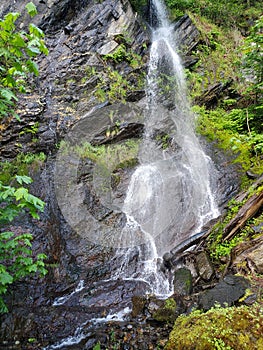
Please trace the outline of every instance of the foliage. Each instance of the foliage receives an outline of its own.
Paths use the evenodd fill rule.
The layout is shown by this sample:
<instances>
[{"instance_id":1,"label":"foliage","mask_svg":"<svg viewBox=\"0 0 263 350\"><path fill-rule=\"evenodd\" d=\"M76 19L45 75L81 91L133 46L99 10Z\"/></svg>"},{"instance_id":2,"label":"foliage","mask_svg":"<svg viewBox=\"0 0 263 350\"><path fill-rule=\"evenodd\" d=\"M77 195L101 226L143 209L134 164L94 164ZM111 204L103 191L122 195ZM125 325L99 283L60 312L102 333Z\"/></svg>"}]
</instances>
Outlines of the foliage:
<instances>
[{"instance_id":1,"label":"foliage","mask_svg":"<svg viewBox=\"0 0 263 350\"><path fill-rule=\"evenodd\" d=\"M128 93L133 91L142 87L144 83L144 75L140 78L136 76L136 84L132 84L128 79L124 78L122 74L115 70L110 67L108 67L106 71L105 78L102 74L99 79L99 83L96 86L94 95L99 101L104 102L107 100L111 103L118 101L126 104L126 100ZM133 79L132 75L131 74L129 78Z\"/></svg>"},{"instance_id":2,"label":"foliage","mask_svg":"<svg viewBox=\"0 0 263 350\"><path fill-rule=\"evenodd\" d=\"M205 313L199 311L195 311L188 315L180 315L175 322L174 327L170 335L169 340L165 348L167 350L188 350L192 349L199 350L208 350L212 349L225 350L232 350L237 349L241 350L250 349L250 350L263 348L263 311L262 306L256 304L251 307L244 306L223 308L217 307L212 309Z\"/></svg>"},{"instance_id":3,"label":"foliage","mask_svg":"<svg viewBox=\"0 0 263 350\"><path fill-rule=\"evenodd\" d=\"M126 104L127 97L129 93L143 88L145 81L145 74L143 66L143 58L131 48L131 44L132 40L125 28L122 28L122 33L114 35L114 40L119 43L119 44L114 51L108 54L102 55L102 59L108 63L103 72L100 72L99 77L99 81L96 85L94 95L100 102L104 102L107 100L111 103L118 101ZM121 72L119 69L121 67Z\"/></svg>"},{"instance_id":4,"label":"foliage","mask_svg":"<svg viewBox=\"0 0 263 350\"><path fill-rule=\"evenodd\" d=\"M219 1L211 0L165 0L165 2L171 10L172 16L173 18L177 18L178 16L182 16L185 12L190 11L201 16L205 17L215 23L221 26L233 28L234 27L246 28L248 25L248 18L256 19L261 13L261 5L259 1L254 1L234 0L230 1L226 0L217 0Z\"/></svg>"},{"instance_id":5,"label":"foliage","mask_svg":"<svg viewBox=\"0 0 263 350\"><path fill-rule=\"evenodd\" d=\"M100 343L99 341L93 348L93 350L101 350Z\"/></svg>"},{"instance_id":6,"label":"foliage","mask_svg":"<svg viewBox=\"0 0 263 350\"><path fill-rule=\"evenodd\" d=\"M17 94L25 92L28 85L27 80L32 74L38 76L39 72L35 58L42 53L47 54L48 50L44 42L44 34L41 29L30 23L27 32L17 29L17 21L20 15L19 13L9 13L2 19L0 19L0 118L16 116L17 120L19 117L14 113L15 103L18 99ZM39 218L38 212L44 210L44 202L30 193L27 187L32 181L31 177L26 176L28 165L37 160L42 161L46 158L44 154L36 155L22 153L12 162L1 162L0 190L0 223L2 227L11 222L23 213L27 212L35 219ZM8 311L2 296L7 292L9 285L29 275L38 273L43 276L47 272L45 268L44 259L46 258L44 254L38 254L35 258L33 255L31 242L33 238L31 234L27 233L20 234L2 230L0 234L0 314ZM31 2L26 5L27 12L30 16L34 16L37 12L34 4ZM36 134L38 127L37 123L32 126L23 130L21 134L28 132L32 134Z\"/></svg>"},{"instance_id":7,"label":"foliage","mask_svg":"<svg viewBox=\"0 0 263 350\"><path fill-rule=\"evenodd\" d=\"M39 169L39 168L43 163L46 159L46 155L42 152L37 154L29 153L22 153L18 154L16 158L11 161L5 161L0 163L0 181L5 185L9 184L12 180L15 175L29 175L29 173Z\"/></svg>"},{"instance_id":8,"label":"foliage","mask_svg":"<svg viewBox=\"0 0 263 350\"><path fill-rule=\"evenodd\" d=\"M3 300L2 295L6 293L9 285L22 278L37 272L41 275L45 275L47 271L43 260L47 257L43 254L39 254L34 259L32 256L32 235L27 233L16 235L12 232L7 231L0 233L0 310L0 314L8 311L6 306ZM0 223L2 226L14 220L17 216L26 211L28 211L32 217L38 219L39 215L38 212L44 210L44 202L38 198L29 193L28 189L23 186L32 183L32 179L26 176L21 176L17 175L14 180L15 182L15 186L5 186L0 180Z\"/></svg>"},{"instance_id":9,"label":"foliage","mask_svg":"<svg viewBox=\"0 0 263 350\"><path fill-rule=\"evenodd\" d=\"M88 158L94 162L108 169L114 170L117 167L127 166L128 163L132 161L134 164L134 160L138 156L139 146L139 140L135 139L130 139L117 144L94 146L88 142L84 142L71 148L63 141L60 146L62 152L74 152L82 159Z\"/></svg>"},{"instance_id":10,"label":"foliage","mask_svg":"<svg viewBox=\"0 0 263 350\"><path fill-rule=\"evenodd\" d=\"M260 162L260 158L263 153L263 138L261 134L258 134L256 129L252 128L248 130L249 124L249 120L253 118L253 114L250 115L249 110L238 109L234 109L231 111L226 111L222 108L218 108L215 110L206 110L205 107L194 106L194 111L198 114L197 131L205 136L212 141L215 141L219 147L230 151L236 155L235 162L240 163L245 171L251 170L259 174L263 172L262 162Z\"/></svg>"},{"instance_id":11,"label":"foliage","mask_svg":"<svg viewBox=\"0 0 263 350\"><path fill-rule=\"evenodd\" d=\"M106 101L108 98L111 103L112 103L116 101L120 101L124 103L125 103L126 99L127 93L131 87L130 86L128 81L116 70L114 70L108 67L107 72L107 79L110 81L108 90L104 91L105 83L105 79L101 78L100 77L100 82L97 84L95 92L95 96L102 102Z\"/></svg>"},{"instance_id":12,"label":"foliage","mask_svg":"<svg viewBox=\"0 0 263 350\"><path fill-rule=\"evenodd\" d=\"M263 75L263 37L262 33L263 29L263 15L255 23L255 25L251 28L249 36L245 40L245 42L241 49L243 55L242 60L242 64L241 68L245 74L246 79L249 83L249 85L246 92L249 94L250 99L255 95L255 102L259 102L260 98L262 103ZM262 105L261 107L261 114L262 112Z\"/></svg>"},{"instance_id":13,"label":"foliage","mask_svg":"<svg viewBox=\"0 0 263 350\"><path fill-rule=\"evenodd\" d=\"M137 68L142 64L142 60L141 56L137 54L132 50L124 43L121 43L112 53L104 55L104 60L111 60L117 63L123 62L124 61L128 62L131 67L133 68Z\"/></svg>"},{"instance_id":14,"label":"foliage","mask_svg":"<svg viewBox=\"0 0 263 350\"><path fill-rule=\"evenodd\" d=\"M223 268L222 261L225 261L225 258L229 258L232 250L234 248L245 241L256 235L252 227L252 226L256 226L262 223L262 215L256 216L247 221L244 227L240 231L240 232L231 239L227 241L222 241L223 233L225 227L231 221L248 198L249 198L259 191L261 189L254 189L252 185L248 190L249 194L246 200L242 202L236 201L235 199L231 199L228 203L227 208L227 213L222 220L221 220L214 226L210 235L207 241L207 248L214 263L218 263L222 269Z\"/></svg>"},{"instance_id":15,"label":"foliage","mask_svg":"<svg viewBox=\"0 0 263 350\"><path fill-rule=\"evenodd\" d=\"M130 0L131 6L132 4L133 9L139 13L143 13L143 11L147 5L147 0Z\"/></svg>"},{"instance_id":16,"label":"foliage","mask_svg":"<svg viewBox=\"0 0 263 350\"><path fill-rule=\"evenodd\" d=\"M32 23L29 23L28 32L22 31L17 29L16 22L21 14L18 13L9 13L2 19L0 19L0 118L15 115L19 120L19 118L14 112L14 105L17 100L17 93L26 92L26 80L31 74L38 75L39 73L37 64L34 59L42 53L47 54L48 50L44 42L44 35L43 31ZM34 4L31 2L25 5L30 16L34 16L37 12Z\"/></svg>"},{"instance_id":17,"label":"foliage","mask_svg":"<svg viewBox=\"0 0 263 350\"><path fill-rule=\"evenodd\" d=\"M177 305L175 300L171 297L164 301L164 304L161 306L154 312L153 317L156 320L160 322L172 323L174 322L177 315Z\"/></svg>"}]
</instances>

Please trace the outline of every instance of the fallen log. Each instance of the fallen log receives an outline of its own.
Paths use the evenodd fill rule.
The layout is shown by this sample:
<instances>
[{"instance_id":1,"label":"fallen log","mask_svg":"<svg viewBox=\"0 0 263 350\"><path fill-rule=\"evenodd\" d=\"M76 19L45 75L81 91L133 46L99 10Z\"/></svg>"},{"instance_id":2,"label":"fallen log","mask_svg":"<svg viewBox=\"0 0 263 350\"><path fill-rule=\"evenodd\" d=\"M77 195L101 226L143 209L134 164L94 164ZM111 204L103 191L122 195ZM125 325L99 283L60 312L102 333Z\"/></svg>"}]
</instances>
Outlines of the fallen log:
<instances>
[{"instance_id":1,"label":"fallen log","mask_svg":"<svg viewBox=\"0 0 263 350\"><path fill-rule=\"evenodd\" d=\"M258 180L254 182L249 189L250 190L247 190L243 191L236 196L235 199L238 202L242 202L249 194L251 189L255 190L258 187L263 183L263 174L257 179Z\"/></svg>"},{"instance_id":2,"label":"fallen log","mask_svg":"<svg viewBox=\"0 0 263 350\"><path fill-rule=\"evenodd\" d=\"M236 215L228 224L224 229L223 234L223 241L226 241L232 239L237 233L246 223L246 222L256 214L263 204L263 189L260 193L256 194L249 198L247 202L241 207Z\"/></svg>"}]
</instances>

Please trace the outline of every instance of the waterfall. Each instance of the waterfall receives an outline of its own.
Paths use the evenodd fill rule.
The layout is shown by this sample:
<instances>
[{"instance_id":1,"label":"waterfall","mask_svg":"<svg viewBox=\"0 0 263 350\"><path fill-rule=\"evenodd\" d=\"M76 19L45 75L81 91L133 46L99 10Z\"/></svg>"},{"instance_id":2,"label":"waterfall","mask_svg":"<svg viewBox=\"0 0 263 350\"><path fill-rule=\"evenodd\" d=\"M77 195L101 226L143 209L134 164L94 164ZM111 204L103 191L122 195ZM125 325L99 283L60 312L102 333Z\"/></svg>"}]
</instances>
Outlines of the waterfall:
<instances>
[{"instance_id":1,"label":"waterfall","mask_svg":"<svg viewBox=\"0 0 263 350\"><path fill-rule=\"evenodd\" d=\"M194 117L187 96L187 89L182 65L177 50L173 29L168 20L165 8L160 0L152 0L151 6L154 14L156 27L152 31L152 41L147 81L147 94L148 106L145 117L145 135L141 146L139 158L140 164L132 175L123 208L127 221L122 231L121 239L129 243L126 250L118 249L116 256L121 262L120 266L114 274L112 278L137 279L145 281L151 288L151 292L161 295L168 295L171 291L169 279L160 269L161 256L173 247L194 234L200 231L203 225L213 218L217 217L219 213L213 193L211 176L216 173L211 160L203 151L194 130Z\"/></svg>"}]
</instances>

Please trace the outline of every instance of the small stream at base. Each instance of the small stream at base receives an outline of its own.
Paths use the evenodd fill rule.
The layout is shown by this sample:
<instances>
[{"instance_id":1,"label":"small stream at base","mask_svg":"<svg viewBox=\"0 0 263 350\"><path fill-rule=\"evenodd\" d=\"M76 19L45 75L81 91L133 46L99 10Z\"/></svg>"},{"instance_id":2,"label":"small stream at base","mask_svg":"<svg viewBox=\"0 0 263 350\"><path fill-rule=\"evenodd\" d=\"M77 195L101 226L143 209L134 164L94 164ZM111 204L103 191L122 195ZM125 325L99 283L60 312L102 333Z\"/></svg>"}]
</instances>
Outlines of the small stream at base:
<instances>
[{"instance_id":1,"label":"small stream at base","mask_svg":"<svg viewBox=\"0 0 263 350\"><path fill-rule=\"evenodd\" d=\"M124 202L121 209L127 219L121 231L119 239L121 243L112 260L113 270L109 279L98 282L99 288L104 289L109 293L115 288L113 283L122 283L124 288L133 284L135 290L139 287L144 294L154 294L160 298L165 298L173 294L172 272L161 270L162 258L163 254L200 231L207 222L219 215L214 188L216 189L217 173L210 158L205 154L194 131L194 116L189 105L183 69L174 39L173 29L167 19L165 8L159 0L153 0L151 4L153 12L157 19L157 27L152 29L152 42L147 80L147 94L148 106L145 112L145 133L139 152L139 164L132 173ZM79 344L96 325L112 321L124 321L131 310L131 300L124 301L117 307L111 309L110 302L104 300L108 313L105 317L91 318L76 329L75 333L53 345L47 346L45 350L68 348L75 344ZM82 279L75 290L67 295L55 299L53 306L58 307L67 303L70 299L83 292L86 284ZM112 290L108 285L113 284ZM130 291L126 294L132 295Z\"/></svg>"}]
</instances>

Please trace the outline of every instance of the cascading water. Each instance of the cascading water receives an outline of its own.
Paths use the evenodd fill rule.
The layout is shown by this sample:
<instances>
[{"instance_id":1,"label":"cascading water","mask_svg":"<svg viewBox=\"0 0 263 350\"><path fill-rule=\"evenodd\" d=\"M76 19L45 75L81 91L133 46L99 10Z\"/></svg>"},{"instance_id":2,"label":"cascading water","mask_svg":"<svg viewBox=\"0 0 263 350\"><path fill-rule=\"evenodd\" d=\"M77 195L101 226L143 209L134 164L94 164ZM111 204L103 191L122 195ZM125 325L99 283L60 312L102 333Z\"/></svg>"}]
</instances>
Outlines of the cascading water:
<instances>
[{"instance_id":1,"label":"cascading water","mask_svg":"<svg viewBox=\"0 0 263 350\"><path fill-rule=\"evenodd\" d=\"M118 249L115 259L121 261L120 266L114 274L112 278L137 279L145 281L150 287L150 291L160 295L166 295L171 293L171 286L167 277L160 269L160 260L163 253L170 250L176 245L200 231L203 225L219 214L214 197L211 184L211 173L215 176L216 172L209 157L205 155L194 132L194 117L187 98L187 92L182 65L178 56L173 29L168 21L165 8L159 0L154 0L151 4L155 19L156 28L152 30L152 42L147 82L147 88L148 108L146 112L145 131L144 139L141 145L139 158L140 164L132 175L124 204L122 210L126 215L127 221L120 238L129 243L127 249Z\"/></svg>"}]
</instances>

